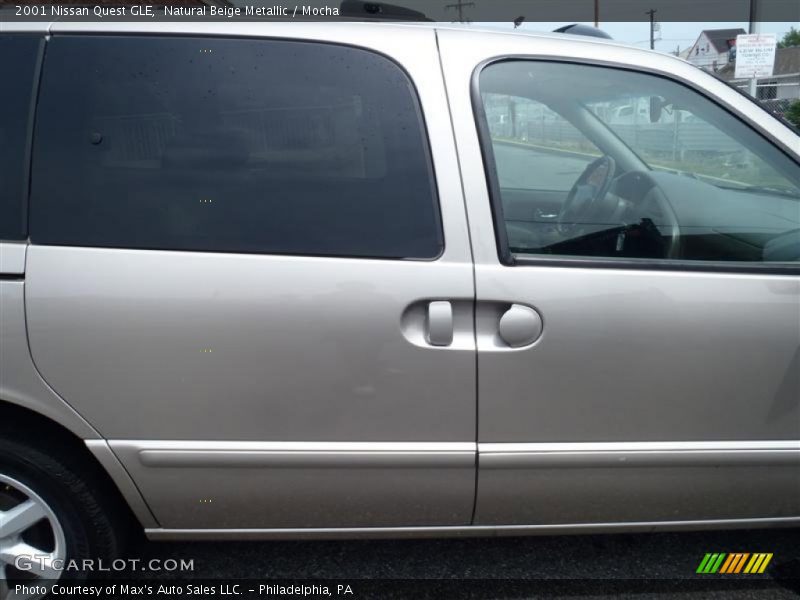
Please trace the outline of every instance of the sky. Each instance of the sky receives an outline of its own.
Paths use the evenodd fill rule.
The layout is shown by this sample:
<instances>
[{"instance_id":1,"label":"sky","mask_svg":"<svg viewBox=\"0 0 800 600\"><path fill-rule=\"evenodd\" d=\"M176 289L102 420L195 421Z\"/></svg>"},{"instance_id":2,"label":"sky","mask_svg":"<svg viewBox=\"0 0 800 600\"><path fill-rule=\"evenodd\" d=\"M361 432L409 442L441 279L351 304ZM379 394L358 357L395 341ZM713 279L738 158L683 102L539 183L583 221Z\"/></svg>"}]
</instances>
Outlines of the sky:
<instances>
[{"instance_id":1,"label":"sky","mask_svg":"<svg viewBox=\"0 0 800 600\"><path fill-rule=\"evenodd\" d=\"M656 33L655 49L664 52L674 52L678 47L682 50L692 45L702 31L706 29L715 29L742 28L747 32L748 22L665 22L660 24L661 31ZM599 27L618 41L646 48L649 48L650 22L601 22ZM765 23L758 23L757 33L776 33L779 39L788 31L792 25L799 28L797 23L784 22L780 23ZM540 31L551 31L568 23L531 22L522 24L520 30L529 32ZM513 23L482 23L486 26L505 29L513 29ZM583 23L594 26L592 22Z\"/></svg>"}]
</instances>

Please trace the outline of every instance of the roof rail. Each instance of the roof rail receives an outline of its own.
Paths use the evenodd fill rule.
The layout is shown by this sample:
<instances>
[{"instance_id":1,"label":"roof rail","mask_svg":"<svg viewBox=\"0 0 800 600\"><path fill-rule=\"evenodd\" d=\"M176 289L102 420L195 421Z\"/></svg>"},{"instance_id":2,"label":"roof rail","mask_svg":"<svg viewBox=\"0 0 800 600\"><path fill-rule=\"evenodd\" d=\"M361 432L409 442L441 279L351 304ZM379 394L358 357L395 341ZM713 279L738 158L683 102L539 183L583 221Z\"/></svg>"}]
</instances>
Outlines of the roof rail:
<instances>
[{"instance_id":1,"label":"roof rail","mask_svg":"<svg viewBox=\"0 0 800 600\"><path fill-rule=\"evenodd\" d=\"M610 35L598 28L581 24L571 24L555 29L554 32L588 36L609 39L613 39Z\"/></svg>"},{"instance_id":2,"label":"roof rail","mask_svg":"<svg viewBox=\"0 0 800 600\"><path fill-rule=\"evenodd\" d=\"M398 20L399 21L432 21L424 13L400 6L378 2L374 2L359 0L343 0L341 3L341 16L362 19Z\"/></svg>"}]
</instances>

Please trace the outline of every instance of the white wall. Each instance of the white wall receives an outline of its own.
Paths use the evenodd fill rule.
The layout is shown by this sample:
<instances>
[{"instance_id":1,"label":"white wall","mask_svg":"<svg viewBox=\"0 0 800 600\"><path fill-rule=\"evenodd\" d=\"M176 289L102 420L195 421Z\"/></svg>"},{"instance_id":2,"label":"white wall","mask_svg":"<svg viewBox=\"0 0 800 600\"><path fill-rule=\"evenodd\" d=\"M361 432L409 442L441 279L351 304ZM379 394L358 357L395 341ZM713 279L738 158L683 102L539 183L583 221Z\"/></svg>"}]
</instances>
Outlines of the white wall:
<instances>
[{"instance_id":1,"label":"white wall","mask_svg":"<svg viewBox=\"0 0 800 600\"><path fill-rule=\"evenodd\" d=\"M690 50L687 60L698 66L711 70L713 70L715 61L716 61L716 70L728 63L728 52L719 53L711 43L703 32Z\"/></svg>"}]
</instances>

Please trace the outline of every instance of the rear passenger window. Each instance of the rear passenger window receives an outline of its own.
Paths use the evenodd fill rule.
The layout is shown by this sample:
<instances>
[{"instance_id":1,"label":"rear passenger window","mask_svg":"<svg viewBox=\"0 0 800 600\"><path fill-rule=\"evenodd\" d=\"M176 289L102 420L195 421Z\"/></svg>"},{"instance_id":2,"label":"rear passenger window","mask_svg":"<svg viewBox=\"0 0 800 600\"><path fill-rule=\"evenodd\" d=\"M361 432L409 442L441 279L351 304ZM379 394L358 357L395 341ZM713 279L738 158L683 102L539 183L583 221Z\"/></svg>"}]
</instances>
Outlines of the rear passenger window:
<instances>
[{"instance_id":1,"label":"rear passenger window","mask_svg":"<svg viewBox=\"0 0 800 600\"><path fill-rule=\"evenodd\" d=\"M35 37L2 35L0 39L0 104L0 239L23 239L27 237L27 217L26 202L28 175L28 136L32 115L32 96L41 39Z\"/></svg>"},{"instance_id":2,"label":"rear passenger window","mask_svg":"<svg viewBox=\"0 0 800 600\"><path fill-rule=\"evenodd\" d=\"M30 234L34 243L134 248L427 259L440 255L443 243L429 149L415 90L405 73L389 59L366 51L327 44L286 41L136 37L54 37L48 50L40 95L35 142Z\"/></svg>"}]
</instances>

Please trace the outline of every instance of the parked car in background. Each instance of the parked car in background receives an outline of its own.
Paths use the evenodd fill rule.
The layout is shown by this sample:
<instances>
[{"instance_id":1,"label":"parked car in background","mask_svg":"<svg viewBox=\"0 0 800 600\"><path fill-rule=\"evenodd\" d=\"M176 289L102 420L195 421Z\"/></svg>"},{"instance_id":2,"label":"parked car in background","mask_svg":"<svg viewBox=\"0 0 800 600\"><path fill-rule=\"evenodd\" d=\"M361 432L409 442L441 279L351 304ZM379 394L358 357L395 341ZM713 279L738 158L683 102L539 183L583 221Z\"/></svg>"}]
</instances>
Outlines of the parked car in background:
<instances>
[{"instance_id":1,"label":"parked car in background","mask_svg":"<svg viewBox=\"0 0 800 600\"><path fill-rule=\"evenodd\" d=\"M154 540L519 534L796 525L800 522L800 150L796 133L714 77L679 59L593 38L489 32L434 25L338 23L161 23L157 35L143 23L85 24L10 24L0 36L3 111L0 122L0 586L24 577L58 578L61 560L118 556L123 550L121 534L131 522ZM642 119L618 122L623 106L643 107Z\"/></svg>"}]
</instances>

